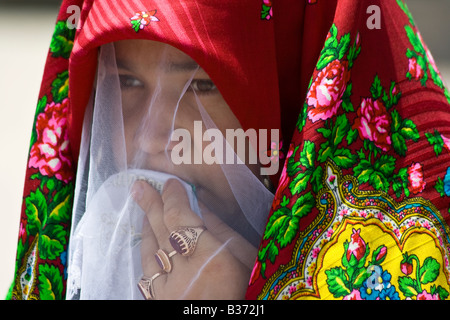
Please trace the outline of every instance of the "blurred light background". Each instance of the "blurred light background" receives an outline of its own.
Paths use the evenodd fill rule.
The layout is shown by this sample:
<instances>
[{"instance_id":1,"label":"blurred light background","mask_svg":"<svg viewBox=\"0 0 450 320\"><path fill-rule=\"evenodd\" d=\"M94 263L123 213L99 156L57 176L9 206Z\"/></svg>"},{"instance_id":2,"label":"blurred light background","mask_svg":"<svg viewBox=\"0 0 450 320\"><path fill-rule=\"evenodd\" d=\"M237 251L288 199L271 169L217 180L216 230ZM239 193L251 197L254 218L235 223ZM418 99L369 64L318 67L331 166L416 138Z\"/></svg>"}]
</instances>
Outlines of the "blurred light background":
<instances>
[{"instance_id":1,"label":"blurred light background","mask_svg":"<svg viewBox=\"0 0 450 320\"><path fill-rule=\"evenodd\" d=\"M0 300L5 296L13 277L15 260L15 256L22 197L22 192L31 128L45 61L54 25L61 1L53 0L0 0L0 145L2 149L0 160L0 257L2 257L0 265ZM434 57L439 68L447 84L450 84L450 39L448 35L450 28L450 0L406 0L408 5L423 36Z\"/></svg>"}]
</instances>

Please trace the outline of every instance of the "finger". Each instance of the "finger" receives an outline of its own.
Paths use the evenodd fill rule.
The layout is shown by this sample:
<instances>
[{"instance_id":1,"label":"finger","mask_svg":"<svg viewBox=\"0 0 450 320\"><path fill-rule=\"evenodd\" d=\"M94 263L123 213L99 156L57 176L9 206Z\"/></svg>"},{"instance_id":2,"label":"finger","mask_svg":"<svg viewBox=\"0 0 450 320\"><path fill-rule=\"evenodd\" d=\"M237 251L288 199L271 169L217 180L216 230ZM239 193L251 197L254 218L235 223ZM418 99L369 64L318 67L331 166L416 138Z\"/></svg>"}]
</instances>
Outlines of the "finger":
<instances>
[{"instance_id":1,"label":"finger","mask_svg":"<svg viewBox=\"0 0 450 320\"><path fill-rule=\"evenodd\" d=\"M169 232L165 225L164 220L164 207L162 199L159 193L145 181L136 181L133 186L132 193L133 197L138 204L145 213L148 220L158 243L161 248L165 249L170 248L168 238L169 236Z\"/></svg>"},{"instance_id":2,"label":"finger","mask_svg":"<svg viewBox=\"0 0 450 320\"><path fill-rule=\"evenodd\" d=\"M191 209L190 202L185 189L179 181L174 179L169 179L164 186L162 194L162 198L164 210L164 221L169 231L170 232L184 226L194 227L203 225L202 219Z\"/></svg>"},{"instance_id":3,"label":"finger","mask_svg":"<svg viewBox=\"0 0 450 320\"><path fill-rule=\"evenodd\" d=\"M253 268L255 259L257 254L257 248L255 247L240 234L233 229L224 222L216 215L209 210L204 204L199 202L199 206L201 210L206 226L213 236L223 243L228 241L227 246L230 252L246 266L250 269Z\"/></svg>"},{"instance_id":4,"label":"finger","mask_svg":"<svg viewBox=\"0 0 450 320\"><path fill-rule=\"evenodd\" d=\"M141 252L141 261L144 275L149 276L153 275L160 269L154 257L154 253L158 250L158 244L154 235L153 231L147 218L144 218L143 225L142 233Z\"/></svg>"},{"instance_id":5,"label":"finger","mask_svg":"<svg viewBox=\"0 0 450 320\"><path fill-rule=\"evenodd\" d=\"M164 207L164 220L169 231L171 232L183 227L195 227L204 226L204 222L195 212L191 210L189 199L186 190L178 180L172 179L167 181L163 189L162 196ZM194 254L189 258L195 260L197 264L202 264L205 260L210 258L212 254L215 255L218 249L222 250L224 249L220 247L224 244L219 241L206 229L206 230L202 232L196 243ZM174 265L183 258L180 254L179 255L174 256Z\"/></svg>"}]
</instances>

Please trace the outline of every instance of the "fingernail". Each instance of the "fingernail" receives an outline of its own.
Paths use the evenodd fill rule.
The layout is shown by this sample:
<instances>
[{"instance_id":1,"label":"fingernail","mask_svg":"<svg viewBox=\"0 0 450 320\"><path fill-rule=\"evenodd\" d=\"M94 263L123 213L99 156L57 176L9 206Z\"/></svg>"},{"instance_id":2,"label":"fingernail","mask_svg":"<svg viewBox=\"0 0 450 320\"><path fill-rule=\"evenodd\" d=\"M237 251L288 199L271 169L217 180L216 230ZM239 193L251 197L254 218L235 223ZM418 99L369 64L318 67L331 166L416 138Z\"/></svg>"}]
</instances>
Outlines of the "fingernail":
<instances>
[{"instance_id":1,"label":"fingernail","mask_svg":"<svg viewBox=\"0 0 450 320\"><path fill-rule=\"evenodd\" d=\"M139 182L135 182L133 186L131 191L131 195L136 202L137 200L137 202L141 200L143 196L143 189Z\"/></svg>"}]
</instances>

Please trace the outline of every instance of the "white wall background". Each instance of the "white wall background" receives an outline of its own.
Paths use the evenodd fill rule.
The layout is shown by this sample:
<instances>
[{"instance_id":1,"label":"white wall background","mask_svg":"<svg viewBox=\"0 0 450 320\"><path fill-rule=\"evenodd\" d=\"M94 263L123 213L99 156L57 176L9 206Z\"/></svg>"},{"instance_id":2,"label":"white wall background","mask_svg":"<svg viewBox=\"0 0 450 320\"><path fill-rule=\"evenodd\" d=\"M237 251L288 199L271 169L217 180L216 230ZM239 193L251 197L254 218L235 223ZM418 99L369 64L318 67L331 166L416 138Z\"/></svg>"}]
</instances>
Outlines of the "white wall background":
<instances>
[{"instance_id":1,"label":"white wall background","mask_svg":"<svg viewBox=\"0 0 450 320\"><path fill-rule=\"evenodd\" d=\"M29 10L24 8L14 9L6 9L0 6L0 147L0 243L0 299L4 299L14 274L15 252L17 243L22 197L22 193L28 149L35 107L37 102L44 65L57 13L56 9L38 9Z\"/></svg>"},{"instance_id":2,"label":"white wall background","mask_svg":"<svg viewBox=\"0 0 450 320\"><path fill-rule=\"evenodd\" d=\"M15 254L22 197L22 192L30 134L47 52L58 10L58 1L43 7L16 6L22 0L0 0L0 144L1 148L0 163L0 205L0 299L4 298L12 280L14 269ZM450 84L450 41L448 35L450 28L450 0L406 0L410 8L425 40L430 48L447 83ZM11 4L5 7L5 3Z\"/></svg>"}]
</instances>

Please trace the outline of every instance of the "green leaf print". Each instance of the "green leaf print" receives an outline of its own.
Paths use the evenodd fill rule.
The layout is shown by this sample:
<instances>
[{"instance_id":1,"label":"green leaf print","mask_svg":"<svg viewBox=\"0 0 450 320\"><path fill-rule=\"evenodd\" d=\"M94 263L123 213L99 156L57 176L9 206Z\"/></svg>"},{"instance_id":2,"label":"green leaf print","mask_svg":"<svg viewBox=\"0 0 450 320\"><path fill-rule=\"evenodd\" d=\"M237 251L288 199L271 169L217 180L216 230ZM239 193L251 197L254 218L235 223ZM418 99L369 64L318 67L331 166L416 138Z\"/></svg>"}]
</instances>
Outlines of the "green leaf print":
<instances>
[{"instance_id":1,"label":"green leaf print","mask_svg":"<svg viewBox=\"0 0 450 320\"><path fill-rule=\"evenodd\" d=\"M50 47L50 51L55 58L60 57L68 59L72 50L73 46L73 42L75 35L76 29L68 29L66 21L58 21L56 24L54 33L51 42Z\"/></svg>"},{"instance_id":2,"label":"green leaf print","mask_svg":"<svg viewBox=\"0 0 450 320\"><path fill-rule=\"evenodd\" d=\"M412 140L416 142L419 138L419 134L416 126L412 120L408 119L404 119L402 123L402 126L400 130L400 134L406 139Z\"/></svg>"},{"instance_id":3,"label":"green leaf print","mask_svg":"<svg viewBox=\"0 0 450 320\"><path fill-rule=\"evenodd\" d=\"M401 168L398 174L394 175L392 180L393 182L392 186L393 190L397 197L400 197L403 191L405 192L405 196L408 197L410 193L408 187L408 175L407 168Z\"/></svg>"},{"instance_id":4,"label":"green leaf print","mask_svg":"<svg viewBox=\"0 0 450 320\"><path fill-rule=\"evenodd\" d=\"M311 182L313 190L314 193L318 193L323 186L322 180L323 176L323 170L321 166L317 166L314 171L311 177Z\"/></svg>"},{"instance_id":5,"label":"green leaf print","mask_svg":"<svg viewBox=\"0 0 450 320\"><path fill-rule=\"evenodd\" d=\"M48 222L50 224L55 224L63 222L64 223L68 222L70 219L71 210L72 190L73 189L71 185L67 185L58 191L56 193L51 204L55 207L52 210L49 215Z\"/></svg>"},{"instance_id":6,"label":"green leaf print","mask_svg":"<svg viewBox=\"0 0 450 320\"><path fill-rule=\"evenodd\" d=\"M298 173L296 176L289 185L289 188L292 194L294 195L302 192L306 189L311 176L311 172L309 170L307 171Z\"/></svg>"},{"instance_id":7,"label":"green leaf print","mask_svg":"<svg viewBox=\"0 0 450 320\"><path fill-rule=\"evenodd\" d=\"M317 70L320 70L327 66L329 63L337 59L342 60L349 49L350 45L350 34L348 33L344 35L338 40L337 37L338 31L336 25L333 24L330 30L327 38L325 42L324 47L321 52L319 60L316 66Z\"/></svg>"},{"instance_id":8,"label":"green leaf print","mask_svg":"<svg viewBox=\"0 0 450 320\"><path fill-rule=\"evenodd\" d=\"M351 153L349 149L345 148L337 148L343 142L344 138L348 139L348 135L350 132L354 139L355 132L351 128L350 124L345 113L337 117L334 126L331 120L325 124L325 128L321 128L317 130L320 133L328 140L320 145L321 147L318 153L318 160L323 163L329 158L333 160L335 164L336 164L342 168L349 168L355 164L357 159L357 156Z\"/></svg>"},{"instance_id":9,"label":"green leaf print","mask_svg":"<svg viewBox=\"0 0 450 320\"><path fill-rule=\"evenodd\" d=\"M354 112L354 108L352 103L350 99L352 94L352 84L350 81L347 85L346 89L342 97L342 107L344 111L348 113L353 112Z\"/></svg>"},{"instance_id":10,"label":"green leaf print","mask_svg":"<svg viewBox=\"0 0 450 320\"><path fill-rule=\"evenodd\" d=\"M389 155L382 155L379 160L376 161L374 168L377 172L378 171L386 177L388 177L392 175L395 169L395 167L396 159L393 157Z\"/></svg>"},{"instance_id":11,"label":"green leaf print","mask_svg":"<svg viewBox=\"0 0 450 320\"><path fill-rule=\"evenodd\" d=\"M378 76L379 75L376 75L373 82L371 87L370 90L373 98L376 100L381 97L383 91L383 87L381 86L381 82Z\"/></svg>"},{"instance_id":12,"label":"green leaf print","mask_svg":"<svg viewBox=\"0 0 450 320\"><path fill-rule=\"evenodd\" d=\"M301 218L308 214L315 205L315 200L311 193L308 193L300 197L293 206L292 210L286 207L282 207L274 212L270 217L265 229L264 239L267 240L271 238L275 239L276 242L279 243L281 248L285 247L293 241L298 231L300 218Z\"/></svg>"},{"instance_id":13,"label":"green leaf print","mask_svg":"<svg viewBox=\"0 0 450 320\"><path fill-rule=\"evenodd\" d=\"M404 157L406 154L407 148L405 139L400 133L396 132L392 134L392 144L394 148L395 151L400 155Z\"/></svg>"},{"instance_id":14,"label":"green leaf print","mask_svg":"<svg viewBox=\"0 0 450 320\"><path fill-rule=\"evenodd\" d=\"M377 190L383 190L384 192L388 192L391 182L400 177L394 174L396 159L392 156L384 154L377 158L373 162L367 159L363 150L361 150L358 153L360 157L360 161L354 168L354 175L358 180L360 184L368 183ZM403 186L403 180L397 182L397 184L400 183L400 187ZM396 188L399 188L399 185L396 185ZM406 183L407 181L407 174L406 176Z\"/></svg>"},{"instance_id":15,"label":"green leaf print","mask_svg":"<svg viewBox=\"0 0 450 320\"><path fill-rule=\"evenodd\" d=\"M336 122L332 132L332 136L333 138L332 142L334 146L338 146L342 141L347 134L350 129L350 125L346 115L344 114L345 115L341 115L336 118Z\"/></svg>"},{"instance_id":16,"label":"green leaf print","mask_svg":"<svg viewBox=\"0 0 450 320\"><path fill-rule=\"evenodd\" d=\"M329 35L330 35L325 42L324 47L333 47L333 48L337 47L338 42L337 41L337 35L338 31L336 26L334 23L329 30Z\"/></svg>"},{"instance_id":17,"label":"green leaf print","mask_svg":"<svg viewBox=\"0 0 450 320\"><path fill-rule=\"evenodd\" d=\"M422 54L424 57L426 54L426 53L422 43L417 35L417 33L413 30L411 26L407 25L406 24L405 29L406 33L415 52Z\"/></svg>"},{"instance_id":18,"label":"green leaf print","mask_svg":"<svg viewBox=\"0 0 450 320\"><path fill-rule=\"evenodd\" d=\"M264 4L262 4L261 17L261 19L266 19L266 17L270 15L270 11L272 7L270 6L268 6ZM137 33L138 29L137 31L135 27L135 30ZM136 28L139 29L139 27ZM140 25L140 20L139 23Z\"/></svg>"},{"instance_id":19,"label":"green leaf print","mask_svg":"<svg viewBox=\"0 0 450 320\"><path fill-rule=\"evenodd\" d=\"M266 264L267 259L272 263L274 263L276 258L279 254L279 250L275 243L273 239L268 242L266 246L261 248L258 253L258 260L262 262L261 265L261 273L265 278L265 274Z\"/></svg>"},{"instance_id":20,"label":"green leaf print","mask_svg":"<svg viewBox=\"0 0 450 320\"><path fill-rule=\"evenodd\" d=\"M440 272L440 266L437 260L432 257L427 257L424 261L422 265L420 265L420 259L414 254L409 255L406 251L403 255L404 258L401 263L404 264L409 264L412 269L413 264L415 264L415 280L411 277L399 277L399 288L406 297L412 297L429 292L425 289L423 291L422 285L436 281ZM431 294L438 294L440 299L445 299L448 295L448 291L440 286L434 285L430 287L431 290ZM411 268L407 274L414 274Z\"/></svg>"},{"instance_id":21,"label":"green leaf print","mask_svg":"<svg viewBox=\"0 0 450 320\"><path fill-rule=\"evenodd\" d=\"M292 154L287 160L286 173L287 171L288 176L292 177L293 176L302 170L301 169L300 167L299 169L300 163L299 161L295 161L295 157L300 147L298 146L296 146Z\"/></svg>"},{"instance_id":22,"label":"green leaf print","mask_svg":"<svg viewBox=\"0 0 450 320\"><path fill-rule=\"evenodd\" d=\"M300 156L300 162L305 168L309 169L313 168L316 156L315 153L315 145L313 142L309 141L305 141L303 150L301 151Z\"/></svg>"},{"instance_id":23,"label":"green leaf print","mask_svg":"<svg viewBox=\"0 0 450 320\"><path fill-rule=\"evenodd\" d=\"M57 258L64 250L64 246L66 245L66 240L67 232L63 226L59 225L53 225L45 229L44 229L42 234L40 235L39 250L40 257L44 259L48 259L53 260Z\"/></svg>"},{"instance_id":24,"label":"green leaf print","mask_svg":"<svg viewBox=\"0 0 450 320\"><path fill-rule=\"evenodd\" d=\"M277 236L280 229L285 225L291 214L291 210L285 207L281 207L281 208L277 210L271 215L267 224L264 236L265 239L268 239L273 238Z\"/></svg>"},{"instance_id":25,"label":"green leaf print","mask_svg":"<svg viewBox=\"0 0 450 320\"><path fill-rule=\"evenodd\" d=\"M63 101L64 99L68 97L69 85L69 81L68 72L67 70L57 75L57 77L52 83L52 90L51 90L53 97L54 102L59 103Z\"/></svg>"},{"instance_id":26,"label":"green leaf print","mask_svg":"<svg viewBox=\"0 0 450 320\"><path fill-rule=\"evenodd\" d=\"M431 294L438 294L440 299L443 300L447 299L450 293L441 286L439 285L437 288L434 284L431 288Z\"/></svg>"},{"instance_id":27,"label":"green leaf print","mask_svg":"<svg viewBox=\"0 0 450 320\"><path fill-rule=\"evenodd\" d=\"M354 142L355 142L358 137L358 130L356 129L350 129L347 135L346 140L348 145L350 145Z\"/></svg>"},{"instance_id":28,"label":"green leaf print","mask_svg":"<svg viewBox=\"0 0 450 320\"><path fill-rule=\"evenodd\" d=\"M433 133L426 132L425 135L429 143L433 146L436 156L439 156L442 152L444 146L444 142L441 134L435 129Z\"/></svg>"},{"instance_id":29,"label":"green leaf print","mask_svg":"<svg viewBox=\"0 0 450 320\"><path fill-rule=\"evenodd\" d=\"M342 168L350 168L356 161L357 156L351 153L349 149L341 148L343 149L337 149L334 153L334 154L332 158L336 165Z\"/></svg>"},{"instance_id":30,"label":"green leaf print","mask_svg":"<svg viewBox=\"0 0 450 320\"><path fill-rule=\"evenodd\" d=\"M46 264L39 266L39 284L38 284L40 296L41 300L57 300L62 299L63 293L63 283L61 274L58 268Z\"/></svg>"},{"instance_id":31,"label":"green leaf print","mask_svg":"<svg viewBox=\"0 0 450 320\"><path fill-rule=\"evenodd\" d=\"M358 180L360 184L363 184L369 182L370 178L374 171L371 162L365 159L362 159L354 168L354 174Z\"/></svg>"},{"instance_id":32,"label":"green leaf print","mask_svg":"<svg viewBox=\"0 0 450 320\"><path fill-rule=\"evenodd\" d=\"M45 111L45 107L47 106L47 96L43 96L40 100L39 98L37 105L35 115L34 124L36 124L38 115ZM29 147L29 152L35 143L37 139L37 132L35 126L32 131Z\"/></svg>"},{"instance_id":33,"label":"green leaf print","mask_svg":"<svg viewBox=\"0 0 450 320\"><path fill-rule=\"evenodd\" d=\"M417 286L416 281L409 277L399 277L399 288L403 293L406 297L413 297L417 295L420 291L420 290Z\"/></svg>"},{"instance_id":34,"label":"green leaf print","mask_svg":"<svg viewBox=\"0 0 450 320\"><path fill-rule=\"evenodd\" d=\"M414 27L415 24L412 15L409 10L406 4L403 0L397 0L397 3L399 6L404 12L408 17L410 22Z\"/></svg>"},{"instance_id":35,"label":"green leaf print","mask_svg":"<svg viewBox=\"0 0 450 320\"><path fill-rule=\"evenodd\" d=\"M335 298L343 297L347 295L351 292L347 287L348 283L345 272L342 268L338 267L336 267L325 271L327 278L326 282L327 282L329 289L330 293L331 292Z\"/></svg>"},{"instance_id":36,"label":"green leaf print","mask_svg":"<svg viewBox=\"0 0 450 320\"><path fill-rule=\"evenodd\" d=\"M348 49L350 45L350 33L347 33L341 37L339 44L337 48L338 54L338 59L341 60L342 60Z\"/></svg>"},{"instance_id":37,"label":"green leaf print","mask_svg":"<svg viewBox=\"0 0 450 320\"><path fill-rule=\"evenodd\" d=\"M440 176L439 178L438 176L436 183L435 184L435 190L439 193L441 197L444 197L445 195L444 183Z\"/></svg>"},{"instance_id":38,"label":"green leaf print","mask_svg":"<svg viewBox=\"0 0 450 320\"><path fill-rule=\"evenodd\" d=\"M276 257L278 256L279 252L279 250L274 241L271 241L269 244L268 248L267 253L268 258L271 263L275 263Z\"/></svg>"},{"instance_id":39,"label":"green leaf print","mask_svg":"<svg viewBox=\"0 0 450 320\"><path fill-rule=\"evenodd\" d=\"M32 192L25 200L26 207L25 212L27 216L27 232L31 235L35 235L39 233L45 221L47 213L47 205L45 197L43 193L39 189L35 191L37 192Z\"/></svg>"},{"instance_id":40,"label":"green leaf print","mask_svg":"<svg viewBox=\"0 0 450 320\"><path fill-rule=\"evenodd\" d=\"M304 195L303 195L295 202L293 206L292 211L294 217L299 218L306 216L312 209L315 205L315 200L312 194L310 192Z\"/></svg>"},{"instance_id":41,"label":"green leaf print","mask_svg":"<svg viewBox=\"0 0 450 320\"><path fill-rule=\"evenodd\" d=\"M439 274L440 265L439 264L436 259L435 259L431 257L427 257L419 270L419 275L420 277L419 281L423 284L428 284L426 283L434 282L437 278Z\"/></svg>"},{"instance_id":42,"label":"green leaf print","mask_svg":"<svg viewBox=\"0 0 450 320\"><path fill-rule=\"evenodd\" d=\"M289 185L290 190L292 195L298 194L306 190L309 182L313 183L313 190L316 192L321 189L322 185L321 176L322 171L317 169L315 165L316 157L315 145L313 142L306 140L304 143L303 149L300 153L300 158L298 162L288 160L288 173L290 176L293 172L296 174L292 180ZM300 168L300 164L301 165L306 168L304 170ZM295 149L294 154L299 149ZM295 157L291 156L291 160Z\"/></svg>"},{"instance_id":43,"label":"green leaf print","mask_svg":"<svg viewBox=\"0 0 450 320\"><path fill-rule=\"evenodd\" d=\"M448 90L445 86L430 52L423 41L415 25L413 18L406 5L403 1L397 0L397 3L409 18L410 25L406 25L404 29L412 47L412 51L409 47L406 52L406 57L417 64L423 72L418 75L411 74L410 70L407 71L406 76L409 80L414 80L412 79L420 80L421 86L425 86L429 76L435 85L442 89L447 100L450 104L450 94Z\"/></svg>"},{"instance_id":44,"label":"green leaf print","mask_svg":"<svg viewBox=\"0 0 450 320\"><path fill-rule=\"evenodd\" d=\"M408 119L402 119L397 110L393 110L391 114L392 124L391 122L392 138L392 144L395 151L401 156L405 156L407 151L406 140L412 140L416 142L419 138L419 133L415 124L412 120Z\"/></svg>"}]
</instances>

